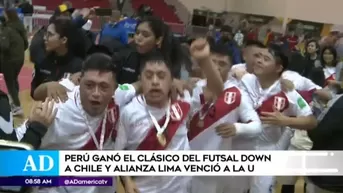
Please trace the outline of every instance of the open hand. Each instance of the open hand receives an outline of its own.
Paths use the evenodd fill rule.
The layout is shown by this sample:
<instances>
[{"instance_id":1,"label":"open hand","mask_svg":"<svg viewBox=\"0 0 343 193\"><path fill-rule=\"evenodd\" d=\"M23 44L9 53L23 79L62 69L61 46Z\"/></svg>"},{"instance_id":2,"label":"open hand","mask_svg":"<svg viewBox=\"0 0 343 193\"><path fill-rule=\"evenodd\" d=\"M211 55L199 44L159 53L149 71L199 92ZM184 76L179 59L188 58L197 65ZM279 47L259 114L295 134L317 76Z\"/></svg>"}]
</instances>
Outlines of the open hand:
<instances>
[{"instance_id":1,"label":"open hand","mask_svg":"<svg viewBox=\"0 0 343 193\"><path fill-rule=\"evenodd\" d=\"M280 112L276 110L273 111L275 112L262 112L260 118L261 122L264 124L279 126L287 126L287 116L284 115Z\"/></svg>"},{"instance_id":2,"label":"open hand","mask_svg":"<svg viewBox=\"0 0 343 193\"><path fill-rule=\"evenodd\" d=\"M233 124L229 124L225 123L223 124L221 124L215 128L218 135L222 137L223 138L227 138L232 137L236 135L236 129L234 125Z\"/></svg>"},{"instance_id":3,"label":"open hand","mask_svg":"<svg viewBox=\"0 0 343 193\"><path fill-rule=\"evenodd\" d=\"M81 76L81 72L78 72L73 74L68 78L76 85L79 85L80 83Z\"/></svg>"},{"instance_id":4,"label":"open hand","mask_svg":"<svg viewBox=\"0 0 343 193\"><path fill-rule=\"evenodd\" d=\"M37 101L34 102L29 116L29 122L38 122L42 124L47 127L48 127L51 125L55 118L57 111L57 109L54 109L54 101L47 98L44 103Z\"/></svg>"},{"instance_id":5,"label":"open hand","mask_svg":"<svg viewBox=\"0 0 343 193\"><path fill-rule=\"evenodd\" d=\"M57 82L47 82L49 83L45 83L47 88L47 96L48 98L52 98L57 104L59 101L64 102L68 99L67 92L68 91L67 88L66 88Z\"/></svg>"}]
</instances>

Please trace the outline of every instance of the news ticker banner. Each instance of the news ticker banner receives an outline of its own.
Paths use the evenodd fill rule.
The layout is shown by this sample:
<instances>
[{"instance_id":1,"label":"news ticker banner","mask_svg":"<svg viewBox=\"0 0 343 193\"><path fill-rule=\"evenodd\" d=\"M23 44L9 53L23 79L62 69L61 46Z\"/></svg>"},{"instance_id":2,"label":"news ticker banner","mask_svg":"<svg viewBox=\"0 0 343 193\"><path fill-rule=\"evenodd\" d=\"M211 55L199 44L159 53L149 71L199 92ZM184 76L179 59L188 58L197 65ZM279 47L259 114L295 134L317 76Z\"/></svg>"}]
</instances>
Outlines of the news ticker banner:
<instances>
[{"instance_id":1,"label":"news ticker banner","mask_svg":"<svg viewBox=\"0 0 343 193\"><path fill-rule=\"evenodd\" d=\"M33 177L18 176L14 177L0 177L0 186L41 186L45 187L62 186L112 186L114 182L113 183L114 178L112 177Z\"/></svg>"},{"instance_id":2,"label":"news ticker banner","mask_svg":"<svg viewBox=\"0 0 343 193\"><path fill-rule=\"evenodd\" d=\"M305 176L318 175L327 176L343 175L343 151L332 151L328 152L324 151L0 151L0 176L90 176L107 176L111 177L116 176L295 176L293 175Z\"/></svg>"}]
</instances>

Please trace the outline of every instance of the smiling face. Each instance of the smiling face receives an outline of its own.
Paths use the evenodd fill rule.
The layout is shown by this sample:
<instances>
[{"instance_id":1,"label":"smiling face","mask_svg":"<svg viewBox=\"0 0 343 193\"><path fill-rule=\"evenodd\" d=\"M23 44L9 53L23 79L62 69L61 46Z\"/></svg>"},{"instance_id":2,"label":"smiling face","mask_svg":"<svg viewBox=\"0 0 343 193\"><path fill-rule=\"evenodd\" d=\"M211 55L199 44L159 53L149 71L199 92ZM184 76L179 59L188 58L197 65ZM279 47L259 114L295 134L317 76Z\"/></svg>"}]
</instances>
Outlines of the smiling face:
<instances>
[{"instance_id":1,"label":"smiling face","mask_svg":"<svg viewBox=\"0 0 343 193\"><path fill-rule=\"evenodd\" d=\"M283 69L282 65L276 63L276 61L274 57L267 48L263 48L265 49L260 49L260 51L256 53L255 54L255 61L253 66L253 70L254 74L258 77L273 77L281 73Z\"/></svg>"}]
</instances>

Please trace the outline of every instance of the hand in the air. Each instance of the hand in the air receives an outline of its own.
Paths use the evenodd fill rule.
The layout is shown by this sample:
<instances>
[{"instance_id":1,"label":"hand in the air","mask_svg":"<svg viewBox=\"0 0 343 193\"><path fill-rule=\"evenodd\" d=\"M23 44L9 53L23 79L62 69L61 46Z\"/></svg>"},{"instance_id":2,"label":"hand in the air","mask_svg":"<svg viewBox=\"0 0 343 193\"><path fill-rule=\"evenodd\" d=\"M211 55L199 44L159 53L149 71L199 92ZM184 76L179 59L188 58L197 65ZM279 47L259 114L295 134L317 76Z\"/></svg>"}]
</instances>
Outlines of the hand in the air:
<instances>
[{"instance_id":1,"label":"hand in the air","mask_svg":"<svg viewBox=\"0 0 343 193\"><path fill-rule=\"evenodd\" d=\"M68 99L67 92L68 91L67 88L66 88L57 82L47 82L49 83L45 83L47 88L47 97L50 98L51 98L57 103L61 101L61 102L65 102Z\"/></svg>"},{"instance_id":2,"label":"hand in the air","mask_svg":"<svg viewBox=\"0 0 343 193\"><path fill-rule=\"evenodd\" d=\"M44 103L39 101L35 101L32 106L28 121L31 122L38 122L42 124L47 127L48 127L51 125L55 118L57 111L57 109L54 109L54 101L47 98Z\"/></svg>"},{"instance_id":3,"label":"hand in the air","mask_svg":"<svg viewBox=\"0 0 343 193\"><path fill-rule=\"evenodd\" d=\"M68 78L76 85L79 85L80 83L81 76L81 72L78 72L73 74Z\"/></svg>"},{"instance_id":4,"label":"hand in the air","mask_svg":"<svg viewBox=\"0 0 343 193\"><path fill-rule=\"evenodd\" d=\"M191 46L190 47L190 51L192 56L195 60L200 61L208 59L210 56L210 46L206 39L202 38L199 38L192 42Z\"/></svg>"},{"instance_id":5,"label":"hand in the air","mask_svg":"<svg viewBox=\"0 0 343 193\"><path fill-rule=\"evenodd\" d=\"M287 126L287 116L284 115L280 112L276 110L273 111L275 112L262 112L260 118L261 122L264 124L279 126Z\"/></svg>"},{"instance_id":6,"label":"hand in the air","mask_svg":"<svg viewBox=\"0 0 343 193\"><path fill-rule=\"evenodd\" d=\"M294 90L295 88L295 87L292 81L291 81L287 79L281 79L280 82L281 86L281 90L284 92L290 92Z\"/></svg>"},{"instance_id":7,"label":"hand in the air","mask_svg":"<svg viewBox=\"0 0 343 193\"><path fill-rule=\"evenodd\" d=\"M234 125L233 124L229 124L223 123L225 124L221 124L215 128L218 135L222 137L223 138L227 138L232 137L236 135L236 129Z\"/></svg>"}]
</instances>

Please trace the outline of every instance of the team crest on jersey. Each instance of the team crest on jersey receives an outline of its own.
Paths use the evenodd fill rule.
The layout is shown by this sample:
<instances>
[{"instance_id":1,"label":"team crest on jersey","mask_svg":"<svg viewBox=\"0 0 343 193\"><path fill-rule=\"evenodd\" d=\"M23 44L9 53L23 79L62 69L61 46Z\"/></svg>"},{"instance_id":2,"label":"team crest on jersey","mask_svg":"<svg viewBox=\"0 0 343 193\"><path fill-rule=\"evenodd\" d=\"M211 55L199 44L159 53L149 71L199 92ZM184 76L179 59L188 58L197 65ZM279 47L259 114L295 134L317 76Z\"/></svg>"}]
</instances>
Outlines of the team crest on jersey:
<instances>
[{"instance_id":1,"label":"team crest on jersey","mask_svg":"<svg viewBox=\"0 0 343 193\"><path fill-rule=\"evenodd\" d=\"M283 110L285 107L286 103L286 99L283 97L277 97L277 95L274 99L274 108L279 111Z\"/></svg>"},{"instance_id":2,"label":"team crest on jersey","mask_svg":"<svg viewBox=\"0 0 343 193\"><path fill-rule=\"evenodd\" d=\"M111 123L115 123L116 122L116 118L118 113L115 107L113 107L107 110L109 111L107 111L108 121L109 119Z\"/></svg>"},{"instance_id":3,"label":"team crest on jersey","mask_svg":"<svg viewBox=\"0 0 343 193\"><path fill-rule=\"evenodd\" d=\"M234 92L227 92L225 93L224 102L228 104L229 104L229 105L234 103L236 100L236 93Z\"/></svg>"},{"instance_id":4,"label":"team crest on jersey","mask_svg":"<svg viewBox=\"0 0 343 193\"><path fill-rule=\"evenodd\" d=\"M171 105L170 114L171 119L175 121L177 121L181 120L181 119L183 115L183 113L181 107L180 108L179 104L176 103L176 104Z\"/></svg>"}]
</instances>

